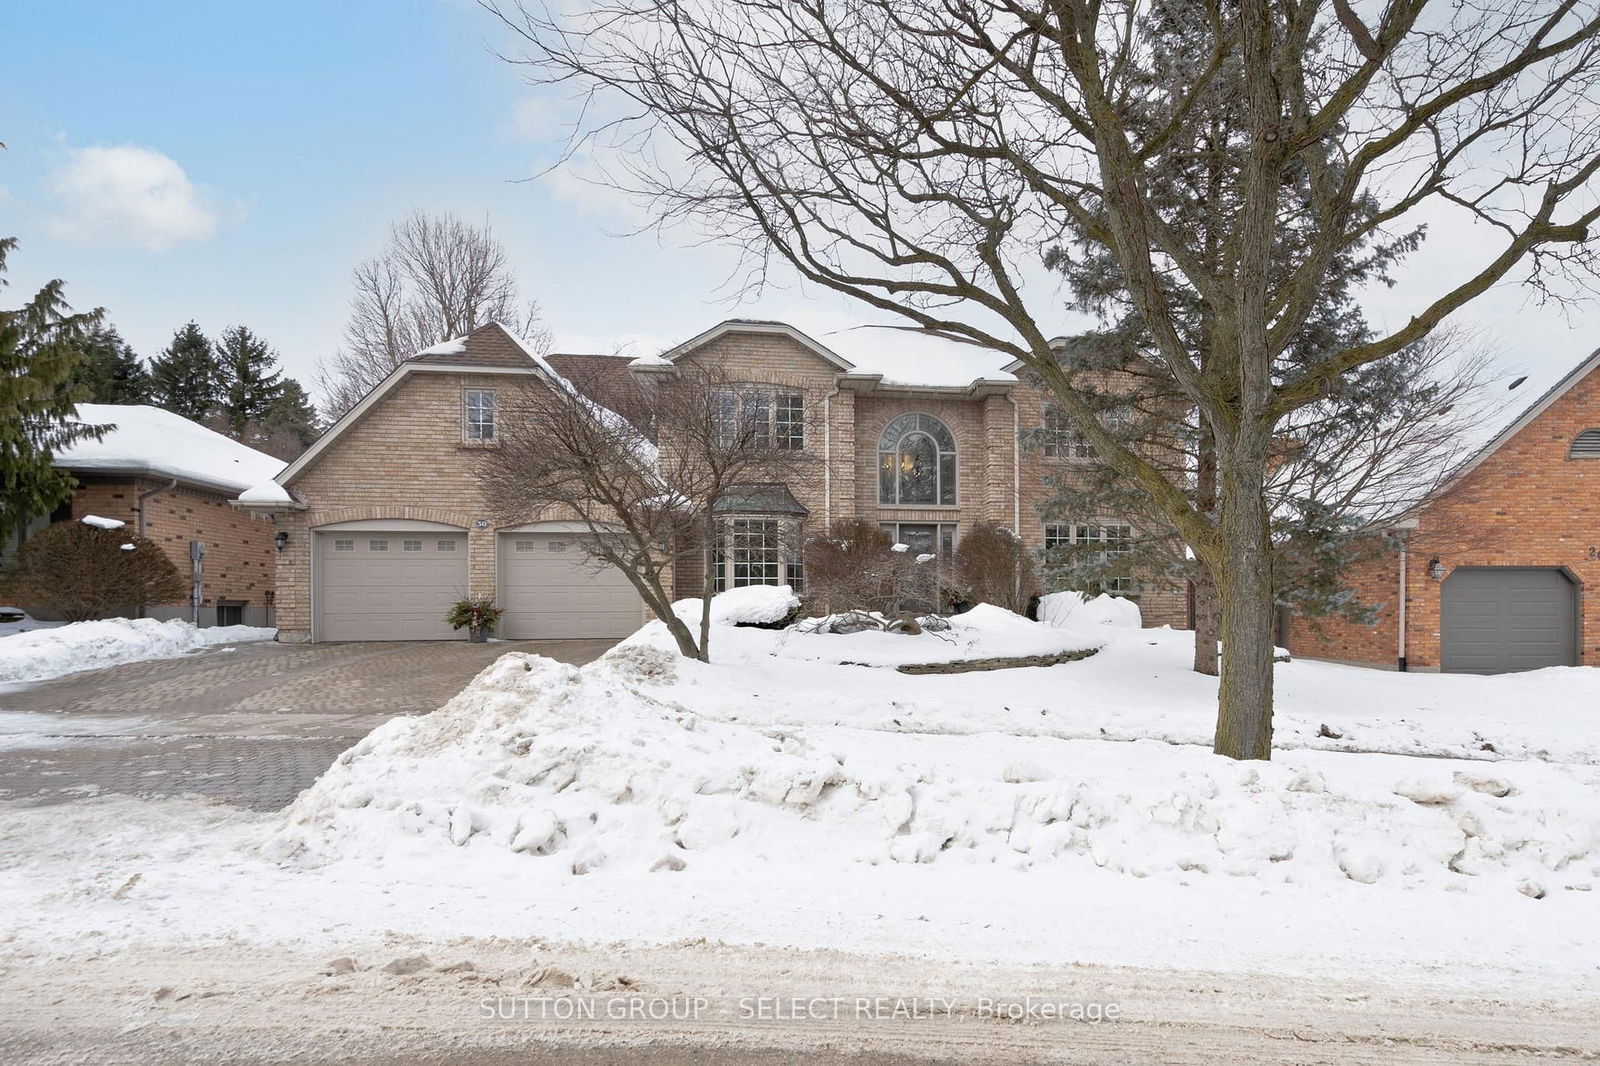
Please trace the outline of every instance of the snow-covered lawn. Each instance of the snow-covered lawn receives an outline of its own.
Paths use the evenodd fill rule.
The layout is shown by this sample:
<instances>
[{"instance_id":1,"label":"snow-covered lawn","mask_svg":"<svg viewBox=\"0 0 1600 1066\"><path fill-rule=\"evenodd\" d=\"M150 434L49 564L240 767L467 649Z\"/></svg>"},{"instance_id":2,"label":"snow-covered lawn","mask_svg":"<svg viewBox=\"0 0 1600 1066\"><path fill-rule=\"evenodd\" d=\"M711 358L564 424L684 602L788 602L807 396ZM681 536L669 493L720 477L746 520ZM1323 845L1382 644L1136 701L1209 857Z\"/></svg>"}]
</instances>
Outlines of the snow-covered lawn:
<instances>
[{"instance_id":1,"label":"snow-covered lawn","mask_svg":"<svg viewBox=\"0 0 1600 1066\"><path fill-rule=\"evenodd\" d=\"M74 672L145 660L176 657L207 647L273 639L275 629L244 626L197 627L183 620L170 620L111 618L15 632L0 636L0 683L34 682L58 677Z\"/></svg>"},{"instance_id":2,"label":"snow-covered lawn","mask_svg":"<svg viewBox=\"0 0 1600 1066\"><path fill-rule=\"evenodd\" d=\"M1383 673L1302 661L1280 665L1279 751L1271 764L1238 764L1209 754L1215 682L1189 672L1189 634L1106 625L1048 628L986 609L948 633L831 635L716 627L712 666L680 659L659 623L582 669L515 652L500 659L436 714L390 721L356 745L283 815L243 815L197 804L101 799L64 810L9 810L0 840L0 943L234 940L336 945L385 937L536 937L548 942L731 942L1025 964L1089 963L1218 971L1344 975L1552 995L1600 993L1600 670L1571 669L1493 678ZM897 641L953 658L1042 643L1101 648L1092 658L1051 667L923 677L862 663L861 645Z\"/></svg>"}]
</instances>

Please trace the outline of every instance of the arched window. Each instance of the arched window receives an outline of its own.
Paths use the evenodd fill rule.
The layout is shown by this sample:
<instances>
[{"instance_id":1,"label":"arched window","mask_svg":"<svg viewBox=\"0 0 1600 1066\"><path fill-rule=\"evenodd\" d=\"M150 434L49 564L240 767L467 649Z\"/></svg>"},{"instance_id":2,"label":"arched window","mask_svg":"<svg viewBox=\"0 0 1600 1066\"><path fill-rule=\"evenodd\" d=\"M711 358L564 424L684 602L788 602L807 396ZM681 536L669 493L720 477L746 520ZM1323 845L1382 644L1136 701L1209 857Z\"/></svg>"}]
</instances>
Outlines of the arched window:
<instances>
[{"instance_id":1,"label":"arched window","mask_svg":"<svg viewBox=\"0 0 1600 1066\"><path fill-rule=\"evenodd\" d=\"M889 423L881 435L878 447L880 478L880 502L886 504L915 504L953 507L956 503L956 450L954 437L944 423L930 415L912 413L899 416Z\"/></svg>"},{"instance_id":2,"label":"arched window","mask_svg":"<svg viewBox=\"0 0 1600 1066\"><path fill-rule=\"evenodd\" d=\"M1580 432L1574 439L1569 452L1569 458L1589 458L1600 459L1600 428L1592 428Z\"/></svg>"}]
</instances>

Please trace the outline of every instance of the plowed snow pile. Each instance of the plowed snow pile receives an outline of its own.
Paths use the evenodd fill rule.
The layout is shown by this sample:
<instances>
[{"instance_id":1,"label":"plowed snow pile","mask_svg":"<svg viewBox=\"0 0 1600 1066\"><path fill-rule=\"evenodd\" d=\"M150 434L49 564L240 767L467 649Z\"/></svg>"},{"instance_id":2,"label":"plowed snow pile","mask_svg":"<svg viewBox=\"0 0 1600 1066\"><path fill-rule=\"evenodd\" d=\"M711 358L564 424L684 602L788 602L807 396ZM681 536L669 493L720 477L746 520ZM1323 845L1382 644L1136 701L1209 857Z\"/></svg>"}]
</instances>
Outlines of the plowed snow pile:
<instances>
[{"instance_id":1,"label":"plowed snow pile","mask_svg":"<svg viewBox=\"0 0 1600 1066\"><path fill-rule=\"evenodd\" d=\"M387 722L349 751L290 808L265 853L305 861L428 855L455 866L485 852L525 855L530 875L637 874L649 881L687 867L824 878L863 864L927 863L930 878L944 868L1051 869L1186 880L1230 876L1299 884L1338 882L1530 895L1591 888L1599 873L1597 771L1529 763L1497 764L1309 751L1288 752L1271 764L1237 764L1193 746L1044 738L984 730L979 706L969 735L900 732L839 724L822 714L807 723L760 664L708 666L636 643L579 669L534 655L506 654L437 713ZM912 685L893 671L810 664L847 686L851 677L887 676ZM915 688L908 687L898 713L914 713ZM1069 665L1030 675L1071 679Z\"/></svg>"}]
</instances>

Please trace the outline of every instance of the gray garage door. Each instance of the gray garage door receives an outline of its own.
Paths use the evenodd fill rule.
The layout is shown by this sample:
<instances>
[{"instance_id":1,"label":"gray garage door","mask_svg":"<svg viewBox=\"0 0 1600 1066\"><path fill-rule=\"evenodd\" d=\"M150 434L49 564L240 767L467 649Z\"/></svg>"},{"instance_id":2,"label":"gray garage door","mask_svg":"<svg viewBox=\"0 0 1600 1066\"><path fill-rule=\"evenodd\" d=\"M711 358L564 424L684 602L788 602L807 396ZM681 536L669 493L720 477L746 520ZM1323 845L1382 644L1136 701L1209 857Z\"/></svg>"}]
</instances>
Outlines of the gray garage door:
<instances>
[{"instance_id":1,"label":"gray garage door","mask_svg":"<svg viewBox=\"0 0 1600 1066\"><path fill-rule=\"evenodd\" d=\"M505 610L498 633L508 639L619 638L634 632L642 623L642 600L623 572L611 567L597 568L576 534L544 533L509 533L499 537L500 603Z\"/></svg>"},{"instance_id":2,"label":"gray garage door","mask_svg":"<svg viewBox=\"0 0 1600 1066\"><path fill-rule=\"evenodd\" d=\"M1453 570L1442 586L1441 614L1442 668L1448 672L1495 673L1576 664L1576 586L1557 568L1480 567Z\"/></svg>"},{"instance_id":3,"label":"gray garage door","mask_svg":"<svg viewBox=\"0 0 1600 1066\"><path fill-rule=\"evenodd\" d=\"M464 639L465 631L453 631L444 619L451 605L465 596L467 588L467 546L464 532L333 532L317 533L317 564L314 595L318 619L317 638L324 641Z\"/></svg>"}]
</instances>

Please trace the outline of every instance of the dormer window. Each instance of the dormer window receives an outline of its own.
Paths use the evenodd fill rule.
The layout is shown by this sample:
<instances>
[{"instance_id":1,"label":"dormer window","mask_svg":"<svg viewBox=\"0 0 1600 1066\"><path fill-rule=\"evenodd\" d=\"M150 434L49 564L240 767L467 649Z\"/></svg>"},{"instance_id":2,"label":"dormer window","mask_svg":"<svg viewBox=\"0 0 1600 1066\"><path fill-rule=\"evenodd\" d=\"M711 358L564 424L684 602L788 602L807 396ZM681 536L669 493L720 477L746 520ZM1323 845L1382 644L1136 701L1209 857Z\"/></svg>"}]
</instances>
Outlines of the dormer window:
<instances>
[{"instance_id":1,"label":"dormer window","mask_svg":"<svg viewBox=\"0 0 1600 1066\"><path fill-rule=\"evenodd\" d=\"M1574 438L1569 453L1569 458L1600 459L1600 428L1591 428L1581 432Z\"/></svg>"},{"instance_id":2,"label":"dormer window","mask_svg":"<svg viewBox=\"0 0 1600 1066\"><path fill-rule=\"evenodd\" d=\"M468 442L486 442L495 440L496 424L496 391L489 389L469 389L464 391L463 416L463 439Z\"/></svg>"}]
</instances>

